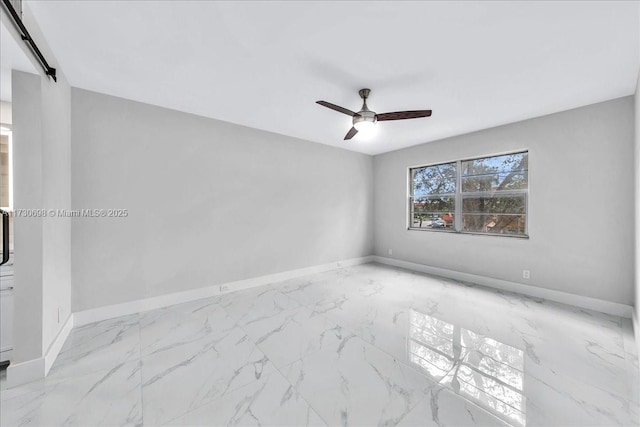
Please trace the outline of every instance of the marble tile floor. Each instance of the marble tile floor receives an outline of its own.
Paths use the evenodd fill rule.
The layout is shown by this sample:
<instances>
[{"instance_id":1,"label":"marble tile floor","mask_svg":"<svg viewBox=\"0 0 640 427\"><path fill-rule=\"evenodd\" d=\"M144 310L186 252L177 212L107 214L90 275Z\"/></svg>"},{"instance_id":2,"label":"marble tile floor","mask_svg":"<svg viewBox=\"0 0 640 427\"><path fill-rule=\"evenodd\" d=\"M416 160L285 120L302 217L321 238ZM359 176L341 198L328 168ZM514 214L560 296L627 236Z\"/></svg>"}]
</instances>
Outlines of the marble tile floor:
<instances>
[{"instance_id":1,"label":"marble tile floor","mask_svg":"<svg viewBox=\"0 0 640 427\"><path fill-rule=\"evenodd\" d=\"M47 379L0 391L0 425L50 425L108 426L115 425L248 425L295 426L315 425L488 426L636 426L640 424L638 360L630 320L377 264L365 264L101 322L73 329Z\"/></svg>"}]
</instances>

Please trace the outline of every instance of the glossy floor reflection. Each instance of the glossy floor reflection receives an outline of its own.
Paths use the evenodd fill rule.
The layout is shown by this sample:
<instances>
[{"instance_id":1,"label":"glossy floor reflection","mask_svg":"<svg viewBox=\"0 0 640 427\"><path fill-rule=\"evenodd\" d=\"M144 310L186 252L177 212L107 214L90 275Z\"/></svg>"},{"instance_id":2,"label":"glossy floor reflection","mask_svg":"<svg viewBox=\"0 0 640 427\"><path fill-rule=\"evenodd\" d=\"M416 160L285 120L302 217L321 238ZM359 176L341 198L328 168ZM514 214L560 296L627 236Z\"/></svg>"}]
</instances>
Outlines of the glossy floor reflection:
<instances>
[{"instance_id":1,"label":"glossy floor reflection","mask_svg":"<svg viewBox=\"0 0 640 427\"><path fill-rule=\"evenodd\" d=\"M1 391L0 423L4 425L309 425L536 426L639 425L637 358L630 320L374 264L365 264L85 326L73 331L47 379Z\"/></svg>"},{"instance_id":2,"label":"glossy floor reflection","mask_svg":"<svg viewBox=\"0 0 640 427\"><path fill-rule=\"evenodd\" d=\"M409 328L409 360L434 379L440 379L440 384L448 384L457 394L482 408L509 424L517 426L526 426L526 416L525 399L523 391L524 369L524 354L522 350L481 335L467 329L411 309Z\"/></svg>"}]
</instances>

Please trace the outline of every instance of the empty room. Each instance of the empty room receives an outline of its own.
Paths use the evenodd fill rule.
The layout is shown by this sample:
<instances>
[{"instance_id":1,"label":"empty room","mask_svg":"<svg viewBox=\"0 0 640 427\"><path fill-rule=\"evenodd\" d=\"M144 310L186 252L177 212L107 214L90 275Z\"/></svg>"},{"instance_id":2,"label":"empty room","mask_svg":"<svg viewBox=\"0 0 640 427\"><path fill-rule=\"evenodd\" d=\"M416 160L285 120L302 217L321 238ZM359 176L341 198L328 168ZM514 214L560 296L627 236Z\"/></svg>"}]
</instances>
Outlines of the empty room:
<instances>
[{"instance_id":1,"label":"empty room","mask_svg":"<svg viewBox=\"0 0 640 427\"><path fill-rule=\"evenodd\" d=\"M356 1L0 0L0 213L2 240L0 272L0 424L4 426L570 426L640 426L640 5L640 1Z\"/></svg>"}]
</instances>

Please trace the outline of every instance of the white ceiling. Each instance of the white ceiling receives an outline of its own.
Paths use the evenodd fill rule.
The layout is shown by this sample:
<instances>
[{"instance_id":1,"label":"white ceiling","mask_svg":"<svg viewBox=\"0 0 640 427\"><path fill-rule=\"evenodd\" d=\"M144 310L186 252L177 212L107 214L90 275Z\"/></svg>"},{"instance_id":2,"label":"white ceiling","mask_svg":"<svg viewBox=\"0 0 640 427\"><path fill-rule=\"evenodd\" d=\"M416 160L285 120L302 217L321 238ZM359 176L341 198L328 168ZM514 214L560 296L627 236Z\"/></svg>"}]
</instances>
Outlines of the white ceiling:
<instances>
[{"instance_id":1,"label":"white ceiling","mask_svg":"<svg viewBox=\"0 0 640 427\"><path fill-rule=\"evenodd\" d=\"M0 100L10 102L12 98L11 93L11 69L33 73L37 73L38 71L27 57L25 53L17 43L15 39L6 27L4 22L0 20Z\"/></svg>"},{"instance_id":2,"label":"white ceiling","mask_svg":"<svg viewBox=\"0 0 640 427\"><path fill-rule=\"evenodd\" d=\"M639 72L639 3L630 1L506 2L330 2L80 1L33 1L30 6L71 85L371 154L375 154L631 94ZM341 141L350 126L350 118L314 104L315 100L325 100L357 111L360 105L357 89L371 87L370 109L379 112L432 108L432 118L380 123L376 135L368 140Z\"/></svg>"}]
</instances>

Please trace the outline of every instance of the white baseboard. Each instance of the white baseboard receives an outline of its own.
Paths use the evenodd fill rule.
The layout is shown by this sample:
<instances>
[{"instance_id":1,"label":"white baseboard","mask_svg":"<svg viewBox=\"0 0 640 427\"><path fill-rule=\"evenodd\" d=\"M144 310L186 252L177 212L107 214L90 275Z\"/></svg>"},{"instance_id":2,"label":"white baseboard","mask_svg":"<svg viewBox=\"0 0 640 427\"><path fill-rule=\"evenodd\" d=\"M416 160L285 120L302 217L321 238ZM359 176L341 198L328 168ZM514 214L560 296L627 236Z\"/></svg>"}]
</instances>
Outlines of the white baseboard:
<instances>
[{"instance_id":1,"label":"white baseboard","mask_svg":"<svg viewBox=\"0 0 640 427\"><path fill-rule=\"evenodd\" d=\"M640 326L638 316L631 306L528 285L435 267L378 256L367 256L268 275L197 289L169 294L78 312L71 314L43 357L16 364L10 365L7 370L7 386L11 387L44 378L48 373L73 328L99 321L187 302L240 290L262 286L272 283L324 272L345 267L374 262L468 282L579 307L633 319L634 332L639 355L640 353Z\"/></svg>"},{"instance_id":2,"label":"white baseboard","mask_svg":"<svg viewBox=\"0 0 640 427\"><path fill-rule=\"evenodd\" d=\"M514 282L461 272L405 261L378 256L372 256L375 262L439 276L477 284L489 287L522 294L533 297L545 299L556 302L597 311L616 316L631 318L633 311L633 307L628 305L573 294Z\"/></svg>"},{"instance_id":3,"label":"white baseboard","mask_svg":"<svg viewBox=\"0 0 640 427\"><path fill-rule=\"evenodd\" d=\"M137 300L129 302L86 310L74 313L74 326L80 326L122 316L197 300L235 291L257 287L277 282L345 267L368 263L373 261L373 256L365 256L336 262L278 273L201 288Z\"/></svg>"},{"instance_id":4,"label":"white baseboard","mask_svg":"<svg viewBox=\"0 0 640 427\"><path fill-rule=\"evenodd\" d=\"M48 373L56 359L60 351L67 339L74 325L73 314L70 314L65 323L55 338L50 345L44 356L39 358L16 364L10 364L7 370L7 387L13 387L44 378Z\"/></svg>"},{"instance_id":5,"label":"white baseboard","mask_svg":"<svg viewBox=\"0 0 640 427\"><path fill-rule=\"evenodd\" d=\"M9 388L41 379L45 377L45 360L43 356L39 358L16 364L10 364L7 369L7 387Z\"/></svg>"},{"instance_id":6,"label":"white baseboard","mask_svg":"<svg viewBox=\"0 0 640 427\"><path fill-rule=\"evenodd\" d=\"M51 368L68 337L74 326L74 315L70 314L62 328L58 334L49 347L46 353L44 358L45 362L44 376L46 376Z\"/></svg>"}]
</instances>

